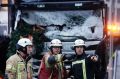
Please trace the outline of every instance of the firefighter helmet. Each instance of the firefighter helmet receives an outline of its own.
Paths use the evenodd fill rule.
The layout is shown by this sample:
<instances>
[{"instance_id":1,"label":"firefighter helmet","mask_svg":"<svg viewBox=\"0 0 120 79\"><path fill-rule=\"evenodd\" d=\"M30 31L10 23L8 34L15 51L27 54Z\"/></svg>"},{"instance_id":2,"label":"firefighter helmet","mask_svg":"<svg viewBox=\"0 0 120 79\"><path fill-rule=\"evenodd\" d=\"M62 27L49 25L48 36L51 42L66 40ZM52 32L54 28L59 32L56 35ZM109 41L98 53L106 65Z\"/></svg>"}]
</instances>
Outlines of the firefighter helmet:
<instances>
[{"instance_id":1,"label":"firefighter helmet","mask_svg":"<svg viewBox=\"0 0 120 79\"><path fill-rule=\"evenodd\" d=\"M80 46L85 46L85 42L81 39L76 39L78 40L75 40L73 47Z\"/></svg>"},{"instance_id":2,"label":"firefighter helmet","mask_svg":"<svg viewBox=\"0 0 120 79\"><path fill-rule=\"evenodd\" d=\"M33 45L31 41L29 40L31 39L26 38L22 38L17 42L16 49L19 50L20 48L24 48L29 45Z\"/></svg>"},{"instance_id":3,"label":"firefighter helmet","mask_svg":"<svg viewBox=\"0 0 120 79\"><path fill-rule=\"evenodd\" d=\"M53 39L50 44L50 47L57 46L58 46L62 47L62 42L58 39Z\"/></svg>"},{"instance_id":4,"label":"firefighter helmet","mask_svg":"<svg viewBox=\"0 0 120 79\"><path fill-rule=\"evenodd\" d=\"M23 38L19 40L17 44L23 47L24 47L28 45L32 45L32 41L31 43L30 39L27 38Z\"/></svg>"}]
</instances>

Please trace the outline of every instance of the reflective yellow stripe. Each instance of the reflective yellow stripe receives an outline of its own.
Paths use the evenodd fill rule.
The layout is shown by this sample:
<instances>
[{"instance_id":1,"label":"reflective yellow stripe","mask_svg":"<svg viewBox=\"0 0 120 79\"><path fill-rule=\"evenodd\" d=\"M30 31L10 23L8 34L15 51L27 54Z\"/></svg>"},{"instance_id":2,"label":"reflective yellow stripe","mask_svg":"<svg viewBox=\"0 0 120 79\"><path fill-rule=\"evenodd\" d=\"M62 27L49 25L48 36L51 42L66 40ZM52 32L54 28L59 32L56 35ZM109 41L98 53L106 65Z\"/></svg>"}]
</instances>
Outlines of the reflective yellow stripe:
<instances>
[{"instance_id":1,"label":"reflective yellow stripe","mask_svg":"<svg viewBox=\"0 0 120 79\"><path fill-rule=\"evenodd\" d=\"M22 74L20 70L21 67L25 65L24 64L23 62L18 62L17 72L18 74L18 78L16 79L22 79Z\"/></svg>"},{"instance_id":2,"label":"reflective yellow stripe","mask_svg":"<svg viewBox=\"0 0 120 79\"><path fill-rule=\"evenodd\" d=\"M83 74L83 78L86 79L87 79L86 72L86 70L85 59L84 60L80 60L72 62L72 67L75 63L76 64L82 63Z\"/></svg>"},{"instance_id":3,"label":"reflective yellow stripe","mask_svg":"<svg viewBox=\"0 0 120 79\"><path fill-rule=\"evenodd\" d=\"M82 63L83 73L84 79L87 79L86 73L86 69L85 60L81 60L84 62Z\"/></svg>"},{"instance_id":4,"label":"reflective yellow stripe","mask_svg":"<svg viewBox=\"0 0 120 79\"><path fill-rule=\"evenodd\" d=\"M50 68L54 66L53 65L48 63L48 59L50 55L46 54L48 55L45 55L44 59L45 57L45 64L46 68Z\"/></svg>"},{"instance_id":5,"label":"reflective yellow stripe","mask_svg":"<svg viewBox=\"0 0 120 79\"><path fill-rule=\"evenodd\" d=\"M16 68L14 67L12 67L12 71L15 72L16 72Z\"/></svg>"},{"instance_id":6,"label":"reflective yellow stripe","mask_svg":"<svg viewBox=\"0 0 120 79\"><path fill-rule=\"evenodd\" d=\"M6 66L6 70L9 71L16 72L16 68L12 65L9 64Z\"/></svg>"},{"instance_id":7,"label":"reflective yellow stripe","mask_svg":"<svg viewBox=\"0 0 120 79\"><path fill-rule=\"evenodd\" d=\"M45 62L46 65L44 65L48 68L50 68L51 67L49 63L48 64L48 59L46 59Z\"/></svg>"},{"instance_id":8,"label":"reflective yellow stripe","mask_svg":"<svg viewBox=\"0 0 120 79\"><path fill-rule=\"evenodd\" d=\"M18 78L16 79L22 79L21 74L22 73L18 73Z\"/></svg>"},{"instance_id":9,"label":"reflective yellow stripe","mask_svg":"<svg viewBox=\"0 0 120 79\"><path fill-rule=\"evenodd\" d=\"M8 69L12 69L12 65L8 65L7 64L6 69L10 70Z\"/></svg>"}]
</instances>

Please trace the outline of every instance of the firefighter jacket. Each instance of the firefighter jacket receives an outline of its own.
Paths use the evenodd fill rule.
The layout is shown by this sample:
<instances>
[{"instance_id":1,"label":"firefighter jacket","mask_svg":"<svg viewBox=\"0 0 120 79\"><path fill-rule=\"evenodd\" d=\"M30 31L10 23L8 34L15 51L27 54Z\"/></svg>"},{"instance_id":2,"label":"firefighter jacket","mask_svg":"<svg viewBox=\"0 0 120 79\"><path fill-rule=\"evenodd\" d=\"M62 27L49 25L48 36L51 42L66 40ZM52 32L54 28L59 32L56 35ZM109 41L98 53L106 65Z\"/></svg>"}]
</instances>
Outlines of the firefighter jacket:
<instances>
[{"instance_id":1,"label":"firefighter jacket","mask_svg":"<svg viewBox=\"0 0 120 79\"><path fill-rule=\"evenodd\" d=\"M93 62L90 58L90 56L84 53L81 55L77 55L76 57L72 62L71 71L70 69L70 74L74 76L74 79L99 79L98 73L96 76L96 62Z\"/></svg>"},{"instance_id":2,"label":"firefighter jacket","mask_svg":"<svg viewBox=\"0 0 120 79\"><path fill-rule=\"evenodd\" d=\"M66 74L65 69L63 64L60 60L60 62L57 62L55 56L53 56L50 52L48 53L47 53L43 56L40 67L39 72L39 76L38 74L39 79L65 79L65 72ZM55 61L56 62L51 62L51 61Z\"/></svg>"},{"instance_id":3,"label":"firefighter jacket","mask_svg":"<svg viewBox=\"0 0 120 79\"><path fill-rule=\"evenodd\" d=\"M7 60L6 65L6 74L8 78L9 79L32 79L32 75L33 71L32 70L32 65L30 61L26 62L20 55L16 53L16 54L12 56Z\"/></svg>"}]
</instances>

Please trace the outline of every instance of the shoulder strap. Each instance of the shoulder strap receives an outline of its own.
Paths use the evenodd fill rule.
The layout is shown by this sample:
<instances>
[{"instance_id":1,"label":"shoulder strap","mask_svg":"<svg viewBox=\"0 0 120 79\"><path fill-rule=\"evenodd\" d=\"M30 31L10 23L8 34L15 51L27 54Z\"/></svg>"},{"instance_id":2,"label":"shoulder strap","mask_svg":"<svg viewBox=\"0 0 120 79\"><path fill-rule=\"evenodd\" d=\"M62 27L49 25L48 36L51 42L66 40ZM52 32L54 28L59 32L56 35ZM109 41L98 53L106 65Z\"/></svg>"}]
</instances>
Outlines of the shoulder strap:
<instances>
[{"instance_id":1,"label":"shoulder strap","mask_svg":"<svg viewBox=\"0 0 120 79\"><path fill-rule=\"evenodd\" d=\"M41 62L40 64L39 71L38 69L38 74L40 74L40 71L43 65L43 59L39 61Z\"/></svg>"}]
</instances>

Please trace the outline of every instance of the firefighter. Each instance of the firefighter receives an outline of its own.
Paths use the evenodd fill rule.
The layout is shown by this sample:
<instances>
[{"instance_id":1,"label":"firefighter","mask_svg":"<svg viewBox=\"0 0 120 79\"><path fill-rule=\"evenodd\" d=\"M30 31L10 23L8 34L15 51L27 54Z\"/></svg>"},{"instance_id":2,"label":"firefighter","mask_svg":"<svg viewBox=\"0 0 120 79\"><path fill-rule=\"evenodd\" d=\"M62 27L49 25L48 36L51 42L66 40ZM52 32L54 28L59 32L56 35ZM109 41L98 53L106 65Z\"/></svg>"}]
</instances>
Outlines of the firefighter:
<instances>
[{"instance_id":1,"label":"firefighter","mask_svg":"<svg viewBox=\"0 0 120 79\"><path fill-rule=\"evenodd\" d=\"M75 51L76 55L72 62L71 69L69 74L72 75L73 75L74 79L98 79L100 78L95 78L95 74L96 68L95 66L97 61L98 61L98 56L96 55L87 55L85 52L85 42L81 39L77 39L76 41L75 39L74 45L72 47L73 50Z\"/></svg>"},{"instance_id":2,"label":"firefighter","mask_svg":"<svg viewBox=\"0 0 120 79\"><path fill-rule=\"evenodd\" d=\"M33 45L31 41L27 38L22 38L17 42L16 46L16 50L17 48L16 54L15 54L8 58L8 60L6 62L6 74L8 79L32 79L32 72L33 74L32 67L32 62L30 61L31 57L31 54L33 50Z\"/></svg>"},{"instance_id":3,"label":"firefighter","mask_svg":"<svg viewBox=\"0 0 120 79\"><path fill-rule=\"evenodd\" d=\"M39 76L38 74L39 79L65 79L65 69L62 61L62 57L63 57L61 53L62 53L62 42L58 39L53 39L51 42L49 47L50 51L46 53L45 54L42 59L41 62L41 63L39 71Z\"/></svg>"}]
</instances>

